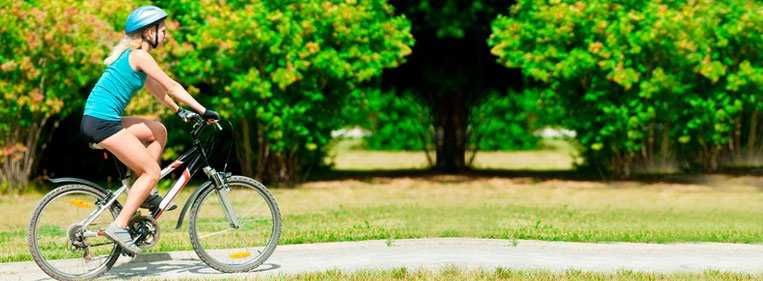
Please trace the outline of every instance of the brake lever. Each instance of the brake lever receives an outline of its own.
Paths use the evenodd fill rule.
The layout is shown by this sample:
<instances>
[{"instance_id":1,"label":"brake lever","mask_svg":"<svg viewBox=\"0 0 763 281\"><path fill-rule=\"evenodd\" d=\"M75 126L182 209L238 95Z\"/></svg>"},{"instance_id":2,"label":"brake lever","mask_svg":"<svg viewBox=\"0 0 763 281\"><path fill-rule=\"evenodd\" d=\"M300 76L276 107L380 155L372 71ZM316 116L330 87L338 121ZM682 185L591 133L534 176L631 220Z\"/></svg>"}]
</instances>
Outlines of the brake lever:
<instances>
[{"instance_id":1,"label":"brake lever","mask_svg":"<svg viewBox=\"0 0 763 281\"><path fill-rule=\"evenodd\" d=\"M221 125L219 124L220 120L212 119L205 119L202 117L200 117L202 121L203 122L209 125L215 124L213 125L220 131L224 130L223 129Z\"/></svg>"},{"instance_id":2,"label":"brake lever","mask_svg":"<svg viewBox=\"0 0 763 281\"><path fill-rule=\"evenodd\" d=\"M214 124L215 127L220 131L224 130L223 129L219 122L219 120L214 120L214 122L211 122L200 117L201 118L197 121L195 126L193 127L200 126L201 126L206 123L207 124Z\"/></svg>"}]
</instances>

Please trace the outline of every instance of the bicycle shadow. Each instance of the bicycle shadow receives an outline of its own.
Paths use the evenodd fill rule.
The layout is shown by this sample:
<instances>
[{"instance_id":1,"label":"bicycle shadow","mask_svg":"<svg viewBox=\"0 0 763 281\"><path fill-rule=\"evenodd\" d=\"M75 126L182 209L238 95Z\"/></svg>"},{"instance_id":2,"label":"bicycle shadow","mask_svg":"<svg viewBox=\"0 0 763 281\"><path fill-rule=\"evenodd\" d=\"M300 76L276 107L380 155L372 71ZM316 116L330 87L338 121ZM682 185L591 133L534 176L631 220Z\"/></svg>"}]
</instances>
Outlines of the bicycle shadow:
<instances>
[{"instance_id":1,"label":"bicycle shadow","mask_svg":"<svg viewBox=\"0 0 763 281\"><path fill-rule=\"evenodd\" d=\"M199 259L189 258L173 259L167 252L147 255L139 256L133 260L113 267L103 278L106 279L118 279L120 280L141 277L169 277L194 275L197 276L203 275L210 276L227 274L215 270ZM247 273L261 272L265 272L278 269L281 265L269 263L264 263L254 270Z\"/></svg>"}]
</instances>

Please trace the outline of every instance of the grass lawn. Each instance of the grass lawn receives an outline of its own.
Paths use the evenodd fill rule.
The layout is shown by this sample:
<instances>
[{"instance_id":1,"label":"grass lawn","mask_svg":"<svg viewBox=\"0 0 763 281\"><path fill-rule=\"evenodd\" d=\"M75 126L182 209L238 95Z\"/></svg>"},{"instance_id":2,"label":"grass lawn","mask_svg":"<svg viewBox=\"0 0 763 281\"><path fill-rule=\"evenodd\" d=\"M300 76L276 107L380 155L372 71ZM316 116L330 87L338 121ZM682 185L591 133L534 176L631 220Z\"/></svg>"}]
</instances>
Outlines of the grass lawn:
<instances>
[{"instance_id":1,"label":"grass lawn","mask_svg":"<svg viewBox=\"0 0 763 281\"><path fill-rule=\"evenodd\" d=\"M555 177L489 174L437 175L424 173L401 177L364 176L311 181L289 188L276 188L272 190L281 208L283 223L280 244L291 244L336 241L433 237L466 237L601 242L617 241L663 243L696 241L709 242L762 243L763 237L763 177L714 175L686 177L667 181L592 181ZM0 197L0 262L31 260L25 240L29 217L42 194L30 194ZM174 229L179 210L169 212L160 219L161 237L159 244L148 252L191 250L186 223L179 231ZM182 204L191 193L191 186L178 196L177 204ZM350 150L342 154L366 153ZM559 154L570 155L563 148ZM520 163L527 159L517 158Z\"/></svg>"},{"instance_id":2,"label":"grass lawn","mask_svg":"<svg viewBox=\"0 0 763 281\"><path fill-rule=\"evenodd\" d=\"M625 271L614 273L594 273L575 271L559 272L537 271L522 271L503 269L491 270L468 270L455 267L449 267L437 271L423 270L413 270L402 268L390 270L379 270L354 272L330 271L303 274L250 278L226 278L221 280L231 281L258 280L267 281L271 280L292 281L325 280L376 281L409 280L426 280L431 281L462 280L485 281L500 280L523 281L583 281L600 280L623 281L709 281L732 280L736 281L761 280L762 276L745 274L725 273L713 271L697 274L682 273L668 274L641 273ZM180 279L189 281L199 279Z\"/></svg>"},{"instance_id":3,"label":"grass lawn","mask_svg":"<svg viewBox=\"0 0 763 281\"><path fill-rule=\"evenodd\" d=\"M404 178L386 178L382 177L309 182L294 188L278 188L273 190L283 213L281 244L310 243L314 242L429 237L468 237L605 242L610 241L654 242L701 241L753 243L763 242L763 192L758 188L761 178L716 176L702 178L693 183L593 182L549 179L460 176L424 176ZM26 227L30 215L41 194L26 195L0 198L0 211L5 216L0 222L0 262L29 260L25 239ZM159 221L162 231L160 244L150 251L191 250L186 223L180 231L173 228L179 211L171 211ZM188 190L180 195L180 203L191 194Z\"/></svg>"}]
</instances>

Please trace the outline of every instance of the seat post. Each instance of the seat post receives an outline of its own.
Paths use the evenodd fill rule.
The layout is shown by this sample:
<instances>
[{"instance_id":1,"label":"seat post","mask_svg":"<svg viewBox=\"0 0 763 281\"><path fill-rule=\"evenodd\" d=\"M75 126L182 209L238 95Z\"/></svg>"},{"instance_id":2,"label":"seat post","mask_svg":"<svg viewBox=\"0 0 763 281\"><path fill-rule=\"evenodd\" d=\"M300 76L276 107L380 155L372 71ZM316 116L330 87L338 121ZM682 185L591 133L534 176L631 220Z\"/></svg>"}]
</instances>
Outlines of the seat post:
<instances>
[{"instance_id":1,"label":"seat post","mask_svg":"<svg viewBox=\"0 0 763 281\"><path fill-rule=\"evenodd\" d=\"M115 157L112 155L111 159L112 158L114 162L118 175L124 185L129 189L130 185L131 171L122 163Z\"/></svg>"}]
</instances>

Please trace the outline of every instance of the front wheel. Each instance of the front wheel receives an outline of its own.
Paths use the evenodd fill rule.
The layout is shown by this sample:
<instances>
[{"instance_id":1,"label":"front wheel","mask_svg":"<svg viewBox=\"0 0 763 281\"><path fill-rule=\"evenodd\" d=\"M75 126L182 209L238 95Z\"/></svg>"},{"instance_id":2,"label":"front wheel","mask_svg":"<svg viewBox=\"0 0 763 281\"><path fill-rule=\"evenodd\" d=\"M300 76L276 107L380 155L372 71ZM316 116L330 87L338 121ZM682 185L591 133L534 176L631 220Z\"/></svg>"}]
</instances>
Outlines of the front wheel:
<instances>
[{"instance_id":1,"label":"front wheel","mask_svg":"<svg viewBox=\"0 0 763 281\"><path fill-rule=\"evenodd\" d=\"M253 179L241 176L232 176L227 179L229 190L225 191L218 191L213 185L201 192L192 205L189 227L190 240L196 253L206 264L219 271L228 273L249 271L261 265L274 251L280 236L281 221L280 214L276 201L264 185ZM231 214L227 214L222 201L228 199Z\"/></svg>"}]
</instances>

